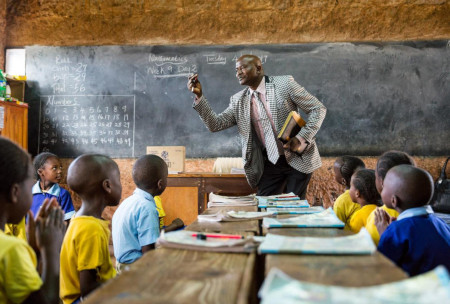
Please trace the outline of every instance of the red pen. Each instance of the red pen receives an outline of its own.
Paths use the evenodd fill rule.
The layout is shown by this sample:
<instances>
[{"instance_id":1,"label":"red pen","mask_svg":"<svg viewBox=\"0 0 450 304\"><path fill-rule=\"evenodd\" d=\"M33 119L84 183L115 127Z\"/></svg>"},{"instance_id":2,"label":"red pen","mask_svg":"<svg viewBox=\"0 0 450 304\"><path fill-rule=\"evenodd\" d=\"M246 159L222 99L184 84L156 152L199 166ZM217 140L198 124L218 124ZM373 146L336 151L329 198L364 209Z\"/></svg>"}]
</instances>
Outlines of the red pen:
<instances>
[{"instance_id":1,"label":"red pen","mask_svg":"<svg viewBox=\"0 0 450 304\"><path fill-rule=\"evenodd\" d=\"M203 237L208 238L208 237L213 238L233 239L243 239L244 237L240 235L221 234L206 234L198 233L200 234L194 233L190 236L203 239Z\"/></svg>"}]
</instances>

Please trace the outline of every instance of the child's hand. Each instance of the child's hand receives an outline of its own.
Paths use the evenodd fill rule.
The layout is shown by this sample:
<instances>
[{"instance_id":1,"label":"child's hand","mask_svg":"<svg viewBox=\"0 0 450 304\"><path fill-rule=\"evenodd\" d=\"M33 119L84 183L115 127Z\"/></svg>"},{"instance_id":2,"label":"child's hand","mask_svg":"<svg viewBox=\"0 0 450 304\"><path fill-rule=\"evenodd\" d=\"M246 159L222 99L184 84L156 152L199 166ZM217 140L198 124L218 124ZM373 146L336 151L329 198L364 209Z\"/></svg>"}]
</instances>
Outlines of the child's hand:
<instances>
[{"instance_id":1,"label":"child's hand","mask_svg":"<svg viewBox=\"0 0 450 304\"><path fill-rule=\"evenodd\" d=\"M177 218L173 220L172 224L176 226L176 229L181 228L184 226L184 222L179 218Z\"/></svg>"},{"instance_id":2,"label":"child's hand","mask_svg":"<svg viewBox=\"0 0 450 304\"><path fill-rule=\"evenodd\" d=\"M50 208L44 211L46 216L42 218L42 215L36 219L36 244L40 251L47 251L52 254L59 254L61 247L65 231L64 216L62 211L59 206Z\"/></svg>"},{"instance_id":3,"label":"child's hand","mask_svg":"<svg viewBox=\"0 0 450 304\"><path fill-rule=\"evenodd\" d=\"M51 199L46 198L37 213L35 219L36 221L40 219L44 219L47 218L52 208L59 208L59 205L56 199L56 197L54 197Z\"/></svg>"},{"instance_id":4,"label":"child's hand","mask_svg":"<svg viewBox=\"0 0 450 304\"><path fill-rule=\"evenodd\" d=\"M388 213L385 210L378 208L375 211L375 217L374 221L380 236L382 235L387 228L390 223L396 219L391 218Z\"/></svg>"}]
</instances>

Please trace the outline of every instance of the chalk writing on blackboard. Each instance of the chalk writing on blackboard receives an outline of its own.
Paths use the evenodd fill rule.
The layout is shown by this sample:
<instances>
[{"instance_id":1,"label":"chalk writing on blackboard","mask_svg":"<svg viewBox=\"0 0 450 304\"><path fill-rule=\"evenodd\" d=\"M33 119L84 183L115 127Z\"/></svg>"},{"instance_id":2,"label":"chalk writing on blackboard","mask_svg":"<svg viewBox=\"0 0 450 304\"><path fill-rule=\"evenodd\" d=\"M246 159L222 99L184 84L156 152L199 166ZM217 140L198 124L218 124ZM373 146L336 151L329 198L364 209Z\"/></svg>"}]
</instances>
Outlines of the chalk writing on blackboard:
<instances>
[{"instance_id":1,"label":"chalk writing on blackboard","mask_svg":"<svg viewBox=\"0 0 450 304\"><path fill-rule=\"evenodd\" d=\"M41 96L40 105L40 128L38 137L39 145L39 151L55 151L57 146L61 151L61 146L75 146L83 153L98 151L99 147L104 150L113 151L111 156L116 157L127 155L134 155L135 107L135 96L131 95L62 95Z\"/></svg>"},{"instance_id":2,"label":"chalk writing on blackboard","mask_svg":"<svg viewBox=\"0 0 450 304\"><path fill-rule=\"evenodd\" d=\"M161 56L150 54L149 57L149 62L150 64L147 68L147 74L152 75L156 78L165 78L182 77L186 77L191 74L197 72L197 65L190 62L187 56L174 55L172 56Z\"/></svg>"},{"instance_id":3,"label":"chalk writing on blackboard","mask_svg":"<svg viewBox=\"0 0 450 304\"><path fill-rule=\"evenodd\" d=\"M75 94L82 94L85 92L85 88L86 74L87 64L81 63L82 62L73 63L69 57L56 56L55 58L54 65L51 69L52 73L52 82L51 86L53 90L53 94L57 95L62 94L66 95Z\"/></svg>"},{"instance_id":4,"label":"chalk writing on blackboard","mask_svg":"<svg viewBox=\"0 0 450 304\"><path fill-rule=\"evenodd\" d=\"M225 57L223 55L219 54L207 54L205 55L204 55L207 64L220 64L225 65L227 61Z\"/></svg>"}]
</instances>

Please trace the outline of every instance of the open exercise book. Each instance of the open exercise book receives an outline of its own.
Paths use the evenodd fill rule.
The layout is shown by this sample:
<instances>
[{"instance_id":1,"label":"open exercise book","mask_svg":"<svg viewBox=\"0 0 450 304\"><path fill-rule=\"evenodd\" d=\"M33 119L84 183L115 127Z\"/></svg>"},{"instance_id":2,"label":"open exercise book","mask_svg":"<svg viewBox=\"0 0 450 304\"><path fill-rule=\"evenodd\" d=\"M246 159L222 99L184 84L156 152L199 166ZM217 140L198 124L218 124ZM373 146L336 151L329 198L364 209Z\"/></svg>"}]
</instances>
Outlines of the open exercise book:
<instances>
[{"instance_id":1,"label":"open exercise book","mask_svg":"<svg viewBox=\"0 0 450 304\"><path fill-rule=\"evenodd\" d=\"M285 253L300 254L322 254L345 255L349 254L356 255L372 254L377 250L370 235L365 228L362 228L360 232L354 235L337 237L300 237L276 235L271 233L267 234L264 240L258 248L258 253L269 254Z\"/></svg>"},{"instance_id":2,"label":"open exercise book","mask_svg":"<svg viewBox=\"0 0 450 304\"><path fill-rule=\"evenodd\" d=\"M211 192L209 195L209 198L208 207L227 206L252 206L257 205L257 203L255 199L255 195L241 196L226 196L215 194Z\"/></svg>"},{"instance_id":3,"label":"open exercise book","mask_svg":"<svg viewBox=\"0 0 450 304\"><path fill-rule=\"evenodd\" d=\"M267 212L258 212L236 211L231 211L219 210L218 212L211 214L206 214L198 215L197 219L200 222L222 222L220 221L227 222L237 221L256 220L261 219L268 216L271 216L275 213L266 211Z\"/></svg>"},{"instance_id":4,"label":"open exercise book","mask_svg":"<svg viewBox=\"0 0 450 304\"><path fill-rule=\"evenodd\" d=\"M437 304L450 303L450 276L444 266L438 266L437 268L424 274L396 282L368 287L346 287L323 285L299 281L290 277L278 269L272 268L266 278L259 292L259 296L262 304L283 303L283 304L304 303L319 303L323 304L328 303L353 304L367 303L374 304L386 304L393 303L398 304L402 303L415 304L435 303Z\"/></svg>"},{"instance_id":5,"label":"open exercise book","mask_svg":"<svg viewBox=\"0 0 450 304\"><path fill-rule=\"evenodd\" d=\"M273 213L274 215L293 214L303 214L318 213L324 211L324 208L321 206L315 206L307 208L301 207L293 208L295 207L289 208L275 208L277 207L266 208L266 211L269 212Z\"/></svg>"},{"instance_id":6,"label":"open exercise book","mask_svg":"<svg viewBox=\"0 0 450 304\"><path fill-rule=\"evenodd\" d=\"M217 233L199 232L183 230L177 230L179 231L167 232L162 231L158 239L157 244L162 247L181 249L205 251L224 252L253 252L256 248L256 244L252 237L245 237L238 235L223 234Z\"/></svg>"},{"instance_id":7,"label":"open exercise book","mask_svg":"<svg viewBox=\"0 0 450 304\"><path fill-rule=\"evenodd\" d=\"M293 208L291 207L300 208L308 208L310 207L307 200L301 200L298 196L293 193L289 193L285 194L276 195L268 196L255 196L258 201L258 208L266 208L270 207L279 208Z\"/></svg>"},{"instance_id":8,"label":"open exercise book","mask_svg":"<svg viewBox=\"0 0 450 304\"><path fill-rule=\"evenodd\" d=\"M263 226L269 228L278 228L317 227L328 227L343 228L345 225L335 214L331 208L329 208L321 212L309 214L305 214L290 218L283 219L269 218L263 218Z\"/></svg>"}]
</instances>

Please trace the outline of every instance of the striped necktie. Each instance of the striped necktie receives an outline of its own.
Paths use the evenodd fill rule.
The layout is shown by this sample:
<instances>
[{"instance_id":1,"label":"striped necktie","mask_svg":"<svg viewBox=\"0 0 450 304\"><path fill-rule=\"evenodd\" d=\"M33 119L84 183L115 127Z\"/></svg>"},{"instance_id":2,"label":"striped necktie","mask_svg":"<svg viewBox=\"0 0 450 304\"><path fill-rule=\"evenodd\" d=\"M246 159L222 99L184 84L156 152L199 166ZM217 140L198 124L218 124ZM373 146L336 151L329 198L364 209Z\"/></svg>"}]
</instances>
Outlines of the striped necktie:
<instances>
[{"instance_id":1,"label":"striped necktie","mask_svg":"<svg viewBox=\"0 0 450 304\"><path fill-rule=\"evenodd\" d=\"M255 99L259 106L258 107L259 118L260 118L259 122L262 127L264 134L265 144L269 161L274 164L276 164L279 158L279 152L275 138L275 134L273 129L267 112L265 106L259 97L259 93L255 90L254 93Z\"/></svg>"}]
</instances>

